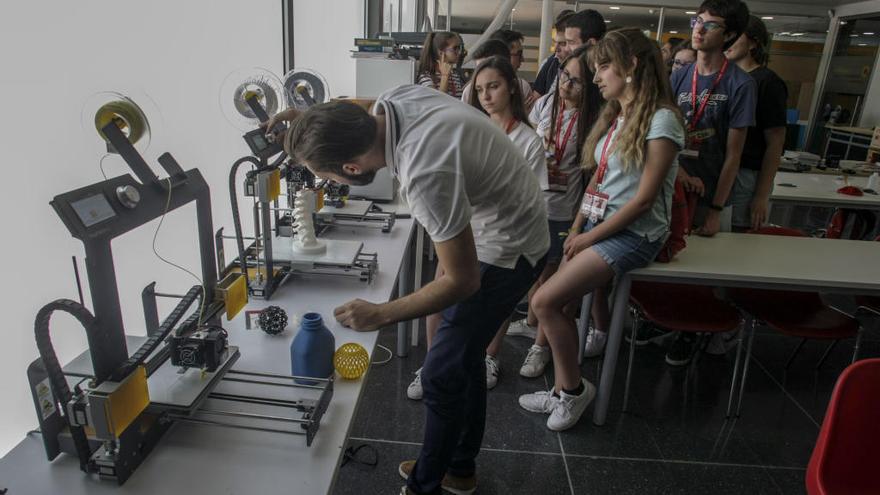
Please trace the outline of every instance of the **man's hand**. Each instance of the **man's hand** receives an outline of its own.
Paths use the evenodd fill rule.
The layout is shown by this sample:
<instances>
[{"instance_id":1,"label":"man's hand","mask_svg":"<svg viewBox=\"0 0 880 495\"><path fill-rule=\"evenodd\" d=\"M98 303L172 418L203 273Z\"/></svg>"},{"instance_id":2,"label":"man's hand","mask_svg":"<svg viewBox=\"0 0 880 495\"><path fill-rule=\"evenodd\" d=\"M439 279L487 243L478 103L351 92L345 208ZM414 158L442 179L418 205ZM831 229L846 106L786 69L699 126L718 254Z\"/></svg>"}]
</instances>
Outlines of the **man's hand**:
<instances>
[{"instance_id":1,"label":"man's hand","mask_svg":"<svg viewBox=\"0 0 880 495\"><path fill-rule=\"evenodd\" d=\"M706 215L703 225L696 230L696 234L701 236L708 237L714 236L720 229L720 212L713 210L709 210Z\"/></svg>"},{"instance_id":2,"label":"man's hand","mask_svg":"<svg viewBox=\"0 0 880 495\"><path fill-rule=\"evenodd\" d=\"M756 197L753 198L751 205L751 226L752 230L756 230L762 227L766 222L768 218L769 206L769 200L765 197Z\"/></svg>"},{"instance_id":3,"label":"man's hand","mask_svg":"<svg viewBox=\"0 0 880 495\"><path fill-rule=\"evenodd\" d=\"M267 132L266 136L271 142L283 140L283 136L286 134L286 130L276 135L268 131L274 128L277 123L284 121L290 122L294 120L299 116L299 112L293 108L288 108L288 109L281 111L270 117L268 121L260 124L260 127L266 130Z\"/></svg>"},{"instance_id":4,"label":"man's hand","mask_svg":"<svg viewBox=\"0 0 880 495\"><path fill-rule=\"evenodd\" d=\"M377 330L385 325L385 318L380 305L367 302L360 299L355 299L339 307L334 310L334 315L337 320L342 326L353 329L357 331L372 331Z\"/></svg>"}]
</instances>

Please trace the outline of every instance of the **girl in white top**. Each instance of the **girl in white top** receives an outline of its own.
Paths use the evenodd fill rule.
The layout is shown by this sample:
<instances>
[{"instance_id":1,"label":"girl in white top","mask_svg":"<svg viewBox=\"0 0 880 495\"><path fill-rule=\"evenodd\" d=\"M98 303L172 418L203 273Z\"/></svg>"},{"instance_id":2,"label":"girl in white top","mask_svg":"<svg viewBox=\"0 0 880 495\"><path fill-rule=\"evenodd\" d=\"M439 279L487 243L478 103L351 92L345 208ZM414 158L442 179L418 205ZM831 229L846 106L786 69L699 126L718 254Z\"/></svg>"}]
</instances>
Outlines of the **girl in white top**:
<instances>
[{"instance_id":1,"label":"girl in white top","mask_svg":"<svg viewBox=\"0 0 880 495\"><path fill-rule=\"evenodd\" d=\"M553 430L564 430L574 425L595 395L595 387L581 377L577 357L578 338L574 319L569 308L577 304L585 294L609 283L615 276L648 264L656 257L668 233L671 203L676 172L675 157L685 141L682 119L673 103L668 79L659 48L636 27L609 31L592 50L590 60L595 70L594 79L607 103L584 145L584 165L595 170L574 224L575 229L585 228L582 233L565 240L563 265L536 293L531 301L540 325L550 342L554 358L555 384L549 391L520 396L520 405L527 410L551 414L546 425Z\"/></svg>"},{"instance_id":2,"label":"girl in white top","mask_svg":"<svg viewBox=\"0 0 880 495\"><path fill-rule=\"evenodd\" d=\"M529 167L535 175L542 190L547 189L547 170L544 150L541 139L530 125L523 106L523 96L519 86L515 72L509 60L500 56L492 56L485 59L479 64L472 77L473 86L468 103L485 114L501 129L523 154ZM503 324L486 350L486 370L487 388L492 389L497 383L500 365L497 357L503 338L510 323L509 318ZM426 317L426 333L427 347L430 347L441 321L439 313ZM416 377L407 390L408 396L413 399L421 398L421 375L417 372ZM439 265L435 276L439 278L444 272Z\"/></svg>"}]
</instances>

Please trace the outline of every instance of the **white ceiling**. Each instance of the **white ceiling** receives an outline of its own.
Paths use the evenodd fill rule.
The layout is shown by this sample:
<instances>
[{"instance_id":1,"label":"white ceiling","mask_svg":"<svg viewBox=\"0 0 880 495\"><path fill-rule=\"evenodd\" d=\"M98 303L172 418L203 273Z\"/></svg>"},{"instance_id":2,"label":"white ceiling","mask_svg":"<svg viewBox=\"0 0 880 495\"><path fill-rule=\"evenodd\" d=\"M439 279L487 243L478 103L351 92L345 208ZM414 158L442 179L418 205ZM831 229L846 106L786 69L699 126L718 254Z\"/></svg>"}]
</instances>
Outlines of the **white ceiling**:
<instances>
[{"instance_id":1,"label":"white ceiling","mask_svg":"<svg viewBox=\"0 0 880 495\"><path fill-rule=\"evenodd\" d=\"M803 36L791 37L793 41L801 40L806 41L823 42L828 25L828 17L823 15L807 16L792 16L788 5L804 4L804 0L776 0L771 3L766 2L752 3L759 7L753 10L754 15L774 17L765 21L771 33L804 33ZM578 2L578 8L582 10L590 8L599 11L609 22L609 27L633 26L641 26L652 30L656 29L659 16L659 6L652 6L625 4L614 1L600 3ZM500 2L496 0L452 0L453 28L466 32L480 32L486 27L494 16ZM541 8L542 2L538 0L520 0L512 16L513 28L529 36L537 36L540 29ZM685 7L666 7L665 12L664 32L675 31L685 35L690 31L689 24L692 14L688 14L689 9ZM823 1L813 0L808 3L811 11L816 12L816 7L829 7L844 3L853 3L846 0L835 0ZM554 15L566 8L574 9L574 1L555 1ZM441 12L445 15L445 3L440 0ZM675 0L668 0L668 3L682 3ZM699 1L685 3L697 5Z\"/></svg>"}]
</instances>

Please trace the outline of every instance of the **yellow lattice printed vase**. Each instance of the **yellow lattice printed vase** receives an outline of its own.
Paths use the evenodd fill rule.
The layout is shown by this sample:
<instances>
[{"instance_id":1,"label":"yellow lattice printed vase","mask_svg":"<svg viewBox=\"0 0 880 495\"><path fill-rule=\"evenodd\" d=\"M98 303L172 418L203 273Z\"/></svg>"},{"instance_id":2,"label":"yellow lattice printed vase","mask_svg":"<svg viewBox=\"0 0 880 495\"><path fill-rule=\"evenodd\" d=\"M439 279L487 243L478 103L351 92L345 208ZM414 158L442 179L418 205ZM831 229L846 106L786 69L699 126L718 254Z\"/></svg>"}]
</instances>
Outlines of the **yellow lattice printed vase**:
<instances>
[{"instance_id":1,"label":"yellow lattice printed vase","mask_svg":"<svg viewBox=\"0 0 880 495\"><path fill-rule=\"evenodd\" d=\"M369 355L365 348L359 344L355 343L345 343L337 349L332 360L336 371L342 378L354 380L362 377L369 367L370 361Z\"/></svg>"}]
</instances>

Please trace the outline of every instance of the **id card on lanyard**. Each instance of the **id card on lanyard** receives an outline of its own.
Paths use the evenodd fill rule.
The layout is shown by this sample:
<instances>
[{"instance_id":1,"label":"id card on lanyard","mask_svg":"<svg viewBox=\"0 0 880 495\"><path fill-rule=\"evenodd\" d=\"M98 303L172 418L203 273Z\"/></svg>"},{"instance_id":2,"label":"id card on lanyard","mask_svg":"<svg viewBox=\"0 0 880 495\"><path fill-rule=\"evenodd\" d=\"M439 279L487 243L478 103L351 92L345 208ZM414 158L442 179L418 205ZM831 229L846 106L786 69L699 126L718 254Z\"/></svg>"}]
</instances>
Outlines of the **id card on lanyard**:
<instances>
[{"instance_id":1,"label":"id card on lanyard","mask_svg":"<svg viewBox=\"0 0 880 495\"><path fill-rule=\"evenodd\" d=\"M616 117L607 134L600 157L599 164L596 174L596 190L587 189L583 198L580 211L589 221L595 224L604 218L608 203L609 195L598 191L604 179L608 166L608 150L617 126L617 121Z\"/></svg>"},{"instance_id":2,"label":"id card on lanyard","mask_svg":"<svg viewBox=\"0 0 880 495\"><path fill-rule=\"evenodd\" d=\"M562 134L562 128L564 112L562 102L560 102L560 107L555 128L556 133L548 148L548 183L550 191L559 192L568 192L569 174L562 171L560 165L564 156L567 145L579 117L579 111L573 112L563 137Z\"/></svg>"},{"instance_id":3,"label":"id card on lanyard","mask_svg":"<svg viewBox=\"0 0 880 495\"><path fill-rule=\"evenodd\" d=\"M698 105L699 98L697 93L698 69L694 63L691 90L692 88L692 106L687 136L686 149L681 154L690 158L699 158L699 149L703 140L706 135L706 131L698 131L696 128L700 120L704 114L707 106L714 92L725 74L730 60L725 59L723 64L710 88L709 88L705 97Z\"/></svg>"}]
</instances>

